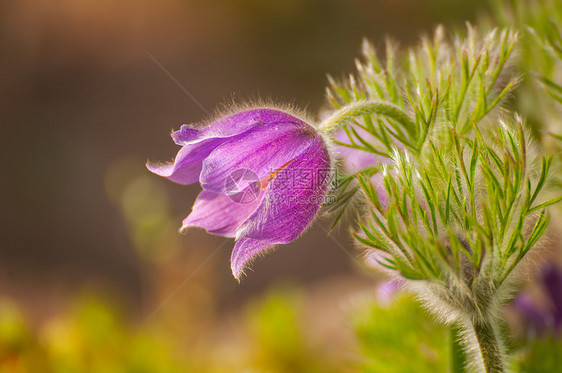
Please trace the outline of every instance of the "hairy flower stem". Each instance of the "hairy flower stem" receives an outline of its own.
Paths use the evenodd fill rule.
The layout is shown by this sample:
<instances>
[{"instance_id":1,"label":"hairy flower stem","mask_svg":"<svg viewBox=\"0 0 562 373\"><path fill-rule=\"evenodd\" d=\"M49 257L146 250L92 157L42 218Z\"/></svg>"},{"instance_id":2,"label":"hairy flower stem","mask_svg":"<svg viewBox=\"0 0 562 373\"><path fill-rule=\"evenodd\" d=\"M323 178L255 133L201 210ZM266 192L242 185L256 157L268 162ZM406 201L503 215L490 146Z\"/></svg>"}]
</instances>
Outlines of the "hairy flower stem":
<instances>
[{"instance_id":1,"label":"hairy flower stem","mask_svg":"<svg viewBox=\"0 0 562 373\"><path fill-rule=\"evenodd\" d=\"M464 373L466 364L466 355L461 344L462 337L460 328L456 325L452 325L450 328L451 348L451 373Z\"/></svg>"},{"instance_id":2,"label":"hairy flower stem","mask_svg":"<svg viewBox=\"0 0 562 373\"><path fill-rule=\"evenodd\" d=\"M364 101L350 104L345 106L334 113L327 119L320 124L319 128L325 132L331 133L347 122L359 116L366 115L376 114L396 120L409 131L415 130L416 126L410 117L399 107L388 103L377 101Z\"/></svg>"},{"instance_id":3,"label":"hairy flower stem","mask_svg":"<svg viewBox=\"0 0 562 373\"><path fill-rule=\"evenodd\" d=\"M503 359L503 355L499 343L492 325L490 322L477 322L473 324L474 331L482 357L486 373L505 373Z\"/></svg>"}]
</instances>

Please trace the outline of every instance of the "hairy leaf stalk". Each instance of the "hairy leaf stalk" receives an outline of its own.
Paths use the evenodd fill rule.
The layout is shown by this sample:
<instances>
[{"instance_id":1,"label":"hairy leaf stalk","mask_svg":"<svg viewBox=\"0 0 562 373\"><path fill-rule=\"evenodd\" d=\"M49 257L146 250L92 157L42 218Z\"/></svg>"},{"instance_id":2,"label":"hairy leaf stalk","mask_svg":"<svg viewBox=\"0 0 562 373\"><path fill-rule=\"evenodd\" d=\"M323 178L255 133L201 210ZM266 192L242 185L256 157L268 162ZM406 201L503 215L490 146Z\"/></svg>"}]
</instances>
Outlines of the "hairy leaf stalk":
<instances>
[{"instance_id":1,"label":"hairy leaf stalk","mask_svg":"<svg viewBox=\"0 0 562 373\"><path fill-rule=\"evenodd\" d=\"M451 373L465 373L466 357L462 344L461 346L461 339L460 328L456 325L452 325L450 329L451 347Z\"/></svg>"},{"instance_id":2,"label":"hairy leaf stalk","mask_svg":"<svg viewBox=\"0 0 562 373\"><path fill-rule=\"evenodd\" d=\"M486 373L501 373L505 372L503 358L504 354L501 348L492 323L489 321L487 322L479 320L473 324L473 328L478 344L484 365Z\"/></svg>"},{"instance_id":3,"label":"hairy leaf stalk","mask_svg":"<svg viewBox=\"0 0 562 373\"><path fill-rule=\"evenodd\" d=\"M414 129L415 125L408 115L400 108L392 104L379 101L364 101L350 104L343 108L337 111L320 125L320 129L328 133L336 130L344 124L360 116L375 114L393 119L402 124L405 128Z\"/></svg>"}]
</instances>

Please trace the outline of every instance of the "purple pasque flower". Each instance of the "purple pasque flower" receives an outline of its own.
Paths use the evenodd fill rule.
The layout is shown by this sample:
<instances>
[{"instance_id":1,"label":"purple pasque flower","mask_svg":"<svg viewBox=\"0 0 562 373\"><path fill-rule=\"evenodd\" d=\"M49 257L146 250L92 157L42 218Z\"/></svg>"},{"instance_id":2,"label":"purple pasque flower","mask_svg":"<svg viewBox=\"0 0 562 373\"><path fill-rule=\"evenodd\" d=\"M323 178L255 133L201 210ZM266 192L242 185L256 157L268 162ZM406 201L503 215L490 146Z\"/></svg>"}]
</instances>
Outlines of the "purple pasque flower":
<instances>
[{"instance_id":1,"label":"purple pasque flower","mask_svg":"<svg viewBox=\"0 0 562 373\"><path fill-rule=\"evenodd\" d=\"M545 291L548 295L550 302L550 314L553 327L557 330L562 329L562 269L551 264L547 264L542 270L541 277Z\"/></svg>"},{"instance_id":2,"label":"purple pasque flower","mask_svg":"<svg viewBox=\"0 0 562 373\"><path fill-rule=\"evenodd\" d=\"M175 143L182 146L173 163L162 165L146 164L149 170L174 182L187 185L199 181L203 190L198 196L188 217L183 221L182 230L191 227L202 227L212 234L235 238L236 242L231 256L231 265L234 276L239 278L248 262L257 255L278 244L286 244L296 239L311 223L324 199L331 176L331 159L324 139L315 127L283 111L265 108L257 108L224 117L203 128L196 128L185 125L171 135Z\"/></svg>"},{"instance_id":3,"label":"purple pasque flower","mask_svg":"<svg viewBox=\"0 0 562 373\"><path fill-rule=\"evenodd\" d=\"M539 282L540 288L543 294L542 298L534 299L531 293L524 293L520 295L514 300L512 309L521 317L525 320L526 331L531 334L541 335L550 332L559 332L562 328L562 269L547 262L540 271Z\"/></svg>"},{"instance_id":4,"label":"purple pasque flower","mask_svg":"<svg viewBox=\"0 0 562 373\"><path fill-rule=\"evenodd\" d=\"M341 157L343 164L344 171L352 173L363 170L364 169L382 164L388 163L388 159L380 155L359 149L351 148L343 145L335 144L335 154L337 157ZM349 137L344 129L340 129L335 132L334 138L341 143L347 144L351 144ZM361 128L354 128L359 135L373 143L375 143L375 141L369 133Z\"/></svg>"},{"instance_id":5,"label":"purple pasque flower","mask_svg":"<svg viewBox=\"0 0 562 373\"><path fill-rule=\"evenodd\" d=\"M387 164L391 161L387 158L364 150L349 147L344 145L336 144L334 148L334 155L342 161L342 168L345 173L355 173L370 167L374 167ZM376 191L382 206L386 206L388 202L388 194L384 186L384 177L382 172L378 172L371 177L371 182ZM334 139L341 143L348 144L352 144L345 130L341 129L335 133ZM362 128L355 128L356 132L365 139L376 144L376 140Z\"/></svg>"}]
</instances>

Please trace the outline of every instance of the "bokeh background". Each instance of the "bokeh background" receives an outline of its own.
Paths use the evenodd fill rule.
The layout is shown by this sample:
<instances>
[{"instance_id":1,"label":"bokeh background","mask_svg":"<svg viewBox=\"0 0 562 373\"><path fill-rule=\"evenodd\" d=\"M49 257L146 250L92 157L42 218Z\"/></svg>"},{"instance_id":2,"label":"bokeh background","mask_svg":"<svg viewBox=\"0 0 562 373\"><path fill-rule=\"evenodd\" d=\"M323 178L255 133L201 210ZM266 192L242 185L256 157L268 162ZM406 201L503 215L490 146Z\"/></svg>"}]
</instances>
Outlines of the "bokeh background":
<instances>
[{"instance_id":1,"label":"bokeh background","mask_svg":"<svg viewBox=\"0 0 562 373\"><path fill-rule=\"evenodd\" d=\"M0 272L2 290L25 301L40 302L42 311L61 293L73 293L92 281L102 281L136 306L145 301L144 259L163 263L176 256L182 259L170 261L186 275L223 240L196 230L182 236L175 234L199 191L199 186L181 187L152 176L143 168L146 160L170 160L177 150L168 134L183 123L202 121L225 104L240 103L257 98L282 103L290 103L316 114L323 104L327 73L338 78L352 71L364 36L376 43L389 36L407 45L418 41L420 32L430 33L437 23L458 24L474 18L483 5L478 2L413 0L403 1L222 1L101 1L61 1L5 2L1 7L1 60L2 184ZM283 278L305 284L352 271L349 258L316 228L309 235L260 261L239 287L228 272L230 242L207 267L217 288L211 292L226 305L238 303L245 295L261 293L272 282ZM203 110L153 62L151 55L201 103ZM348 244L344 234L337 237Z\"/></svg>"},{"instance_id":2,"label":"bokeh background","mask_svg":"<svg viewBox=\"0 0 562 373\"><path fill-rule=\"evenodd\" d=\"M346 361L354 357L351 332L344 313L358 292L376 292L376 281L364 274L336 242L358 255L344 228L330 238L316 225L302 238L257 261L240 285L231 276L229 262L231 242L195 229L182 236L177 231L199 191L199 186L179 186L151 174L143 167L147 160L170 160L177 150L168 133L182 124L202 121L223 106L259 99L296 105L314 115L323 107L327 73L339 79L353 70L363 37L380 45L387 36L406 46L418 42L420 34L430 33L438 23L460 28L489 9L484 0L336 0L138 1L37 0L0 2L0 157L2 168L0 179L0 322L0 334L17 335L15 349L35 343L34 361L48 358L38 352L42 344L66 371L80 371L81 364L93 366L91 351L108 349L105 367L112 360L116 367L131 363L132 371L185 371L183 363L195 371L210 371L217 357L232 364L249 353L256 368L280 360L279 371L329 371L324 362ZM158 361L172 361L167 369L150 366L147 356L157 356ZM197 100L189 98L177 81ZM22 365L15 359L9 369Z\"/></svg>"}]
</instances>

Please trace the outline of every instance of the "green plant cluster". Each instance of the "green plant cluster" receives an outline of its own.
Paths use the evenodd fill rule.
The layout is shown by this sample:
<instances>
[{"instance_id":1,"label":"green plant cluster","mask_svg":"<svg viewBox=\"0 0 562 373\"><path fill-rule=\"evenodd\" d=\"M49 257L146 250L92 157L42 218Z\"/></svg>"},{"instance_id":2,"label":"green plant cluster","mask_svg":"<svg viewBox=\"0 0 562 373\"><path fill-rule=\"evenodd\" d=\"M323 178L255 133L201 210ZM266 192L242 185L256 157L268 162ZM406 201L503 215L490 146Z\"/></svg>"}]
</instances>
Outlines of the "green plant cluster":
<instances>
[{"instance_id":1,"label":"green plant cluster","mask_svg":"<svg viewBox=\"0 0 562 373\"><path fill-rule=\"evenodd\" d=\"M337 200L330 208L339 211L335 225L358 194L364 201L354 236L380 268L401 279L423 302L424 306L443 322L459 324L463 329L465 349L483 362L477 369L488 372L504 372L507 359L501 336L501 307L517 288L515 274L546 231L550 220L547 208L562 200L555 170L560 164L559 140L562 85L558 83L562 72L562 38L558 30L560 5L550 1L540 2L528 1L498 6L495 18L506 20L500 26L513 28L495 29L483 34L468 24L466 35L457 34L446 36L442 28L437 28L433 38L423 38L417 47L401 52L388 41L384 60L368 42L364 44L362 61L357 61L357 72L340 84L331 77L327 95L334 113L322 125L326 130L342 126L348 141L335 140L340 147L372 154L373 164L354 173L340 176L336 186ZM550 106L532 118L533 124L529 127L519 113L526 114L518 95L531 95L539 89L543 90L531 102L549 98L535 107ZM525 6L533 8L526 13Z\"/></svg>"},{"instance_id":2,"label":"green plant cluster","mask_svg":"<svg viewBox=\"0 0 562 373\"><path fill-rule=\"evenodd\" d=\"M549 219L543 208L558 201L562 197L546 200L540 194L546 182L551 162L550 157L537 157L528 144L524 126L520 119L509 114L491 113L514 87L517 79L506 71L516 38L513 33L493 31L484 37L480 37L469 27L469 36L463 40L459 37L450 45L445 42L442 30L437 29L433 42L425 39L420 47L410 51L407 66L397 73L394 69L395 50L388 46L385 66L367 44L364 50L367 63L358 62L358 78L351 77L347 85L341 86L333 82L328 95L335 109L358 102L381 101L393 104L399 114L379 111L359 116L345 127L350 143L337 142L341 145L387 157L387 164L348 177L357 179L370 204L355 236L363 245L385 252L378 263L408 279L432 280L446 288L451 288L460 294L459 310L468 308L465 302L474 297L492 298L512 271L543 234ZM372 184L370 177L377 171L383 173L385 194ZM343 194L351 183L342 183ZM475 294L485 289L486 294ZM469 308L479 312L475 306Z\"/></svg>"}]
</instances>

